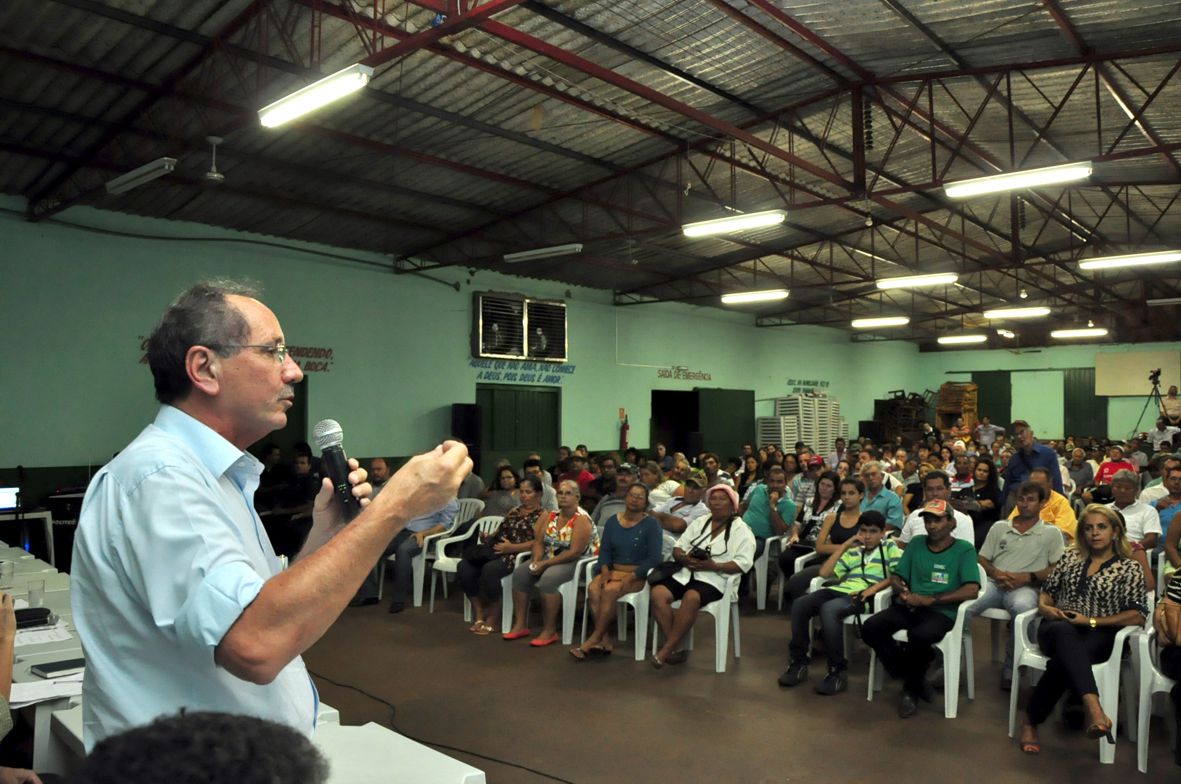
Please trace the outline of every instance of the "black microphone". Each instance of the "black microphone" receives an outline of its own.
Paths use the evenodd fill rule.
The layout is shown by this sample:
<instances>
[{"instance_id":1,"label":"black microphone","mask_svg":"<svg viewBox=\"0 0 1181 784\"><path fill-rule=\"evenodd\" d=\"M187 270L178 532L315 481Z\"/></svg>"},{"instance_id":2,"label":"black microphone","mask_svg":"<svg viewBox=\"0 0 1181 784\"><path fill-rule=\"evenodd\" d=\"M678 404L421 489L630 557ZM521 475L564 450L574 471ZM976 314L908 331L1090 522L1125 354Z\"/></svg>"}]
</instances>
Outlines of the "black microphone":
<instances>
[{"instance_id":1,"label":"black microphone","mask_svg":"<svg viewBox=\"0 0 1181 784\"><path fill-rule=\"evenodd\" d=\"M321 472L331 480L337 498L340 503L343 517L346 522L355 519L361 510L360 502L353 494L348 479L349 469L346 455L342 447L343 433L340 424L329 418L317 423L313 429L313 439L321 452Z\"/></svg>"}]
</instances>

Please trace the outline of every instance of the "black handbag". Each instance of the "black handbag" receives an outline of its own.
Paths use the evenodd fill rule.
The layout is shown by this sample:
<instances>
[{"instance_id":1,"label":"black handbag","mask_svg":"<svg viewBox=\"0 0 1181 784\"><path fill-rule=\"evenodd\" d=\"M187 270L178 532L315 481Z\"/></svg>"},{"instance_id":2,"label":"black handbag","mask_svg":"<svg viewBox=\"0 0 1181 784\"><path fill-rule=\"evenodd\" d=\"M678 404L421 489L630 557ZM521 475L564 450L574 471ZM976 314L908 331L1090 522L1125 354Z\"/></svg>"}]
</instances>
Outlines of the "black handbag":
<instances>
[{"instance_id":1,"label":"black handbag","mask_svg":"<svg viewBox=\"0 0 1181 784\"><path fill-rule=\"evenodd\" d=\"M649 571L646 577L647 584L654 586L670 578L683 567L674 560L670 560L661 563Z\"/></svg>"}]
</instances>

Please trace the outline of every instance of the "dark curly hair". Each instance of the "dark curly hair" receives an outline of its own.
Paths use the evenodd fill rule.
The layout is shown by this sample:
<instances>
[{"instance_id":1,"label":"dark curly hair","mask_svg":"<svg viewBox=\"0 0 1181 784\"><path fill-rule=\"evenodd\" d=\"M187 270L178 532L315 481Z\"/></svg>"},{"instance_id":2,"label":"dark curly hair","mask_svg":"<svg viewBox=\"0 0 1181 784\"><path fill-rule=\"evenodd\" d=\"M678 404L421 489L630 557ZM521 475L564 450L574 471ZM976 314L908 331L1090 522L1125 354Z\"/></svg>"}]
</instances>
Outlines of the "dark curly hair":
<instances>
[{"instance_id":1,"label":"dark curly hair","mask_svg":"<svg viewBox=\"0 0 1181 784\"><path fill-rule=\"evenodd\" d=\"M308 738L289 726L255 717L211 712L183 713L162 717L145 726L135 728L99 741L71 781L75 784L222 784L323 784L328 778L328 764Z\"/></svg>"}]
</instances>

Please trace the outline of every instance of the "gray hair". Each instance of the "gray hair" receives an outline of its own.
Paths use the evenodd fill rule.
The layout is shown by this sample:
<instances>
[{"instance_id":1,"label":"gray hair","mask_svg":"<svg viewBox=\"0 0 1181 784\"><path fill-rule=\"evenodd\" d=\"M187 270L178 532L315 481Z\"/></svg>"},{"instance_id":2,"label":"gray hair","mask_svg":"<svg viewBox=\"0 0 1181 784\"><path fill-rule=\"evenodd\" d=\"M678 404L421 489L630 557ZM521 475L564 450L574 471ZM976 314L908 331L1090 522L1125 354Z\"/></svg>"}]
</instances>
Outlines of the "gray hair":
<instances>
[{"instance_id":1,"label":"gray hair","mask_svg":"<svg viewBox=\"0 0 1181 784\"><path fill-rule=\"evenodd\" d=\"M1137 486L1139 486L1139 478L1136 473L1128 469L1121 469L1114 474L1110 483L1114 484L1117 482L1127 482Z\"/></svg>"},{"instance_id":2,"label":"gray hair","mask_svg":"<svg viewBox=\"0 0 1181 784\"><path fill-rule=\"evenodd\" d=\"M147 355L154 381L156 398L160 403L169 404L185 399L192 388L185 366L187 351L195 345L220 346L241 344L249 341L250 329L244 315L226 299L231 295L257 298L261 290L253 283L228 280L208 280L196 284L179 295L165 312L149 337ZM239 349L214 349L222 357L233 356Z\"/></svg>"}]
</instances>

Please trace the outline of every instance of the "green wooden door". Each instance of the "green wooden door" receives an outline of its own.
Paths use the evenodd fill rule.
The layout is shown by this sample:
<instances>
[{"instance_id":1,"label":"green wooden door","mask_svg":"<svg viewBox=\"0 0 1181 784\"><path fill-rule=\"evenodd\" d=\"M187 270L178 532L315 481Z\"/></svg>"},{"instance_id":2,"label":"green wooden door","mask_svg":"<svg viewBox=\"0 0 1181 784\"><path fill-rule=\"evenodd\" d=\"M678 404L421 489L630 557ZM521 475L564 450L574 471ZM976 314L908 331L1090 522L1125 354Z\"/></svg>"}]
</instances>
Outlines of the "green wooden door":
<instances>
[{"instance_id":1,"label":"green wooden door","mask_svg":"<svg viewBox=\"0 0 1181 784\"><path fill-rule=\"evenodd\" d=\"M476 388L476 401L481 413L480 443L484 472L488 475L499 458L506 458L518 469L528 453L532 451L540 451L544 465L548 465L555 459L560 439L560 387L497 385L481 385Z\"/></svg>"},{"instance_id":2,"label":"green wooden door","mask_svg":"<svg viewBox=\"0 0 1181 784\"><path fill-rule=\"evenodd\" d=\"M714 452L723 459L737 454L743 443L755 444L754 392L750 390L697 389L698 401L698 418L699 428L703 436L703 447L705 451Z\"/></svg>"},{"instance_id":3,"label":"green wooden door","mask_svg":"<svg viewBox=\"0 0 1181 784\"><path fill-rule=\"evenodd\" d=\"M1071 368L1063 371L1064 379L1064 436L1088 436L1105 440L1108 434L1107 419L1107 398L1095 395L1095 368Z\"/></svg>"},{"instance_id":4,"label":"green wooden door","mask_svg":"<svg viewBox=\"0 0 1181 784\"><path fill-rule=\"evenodd\" d=\"M1012 386L1009 371L972 372L972 382L978 385L977 400L977 418L988 415L993 424L1009 429L1011 422Z\"/></svg>"}]
</instances>

